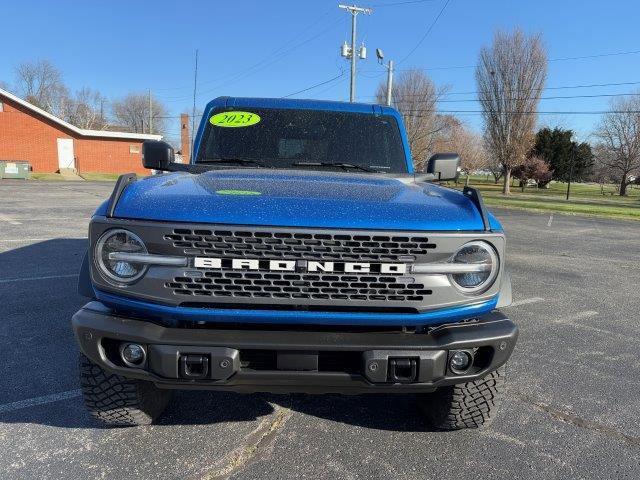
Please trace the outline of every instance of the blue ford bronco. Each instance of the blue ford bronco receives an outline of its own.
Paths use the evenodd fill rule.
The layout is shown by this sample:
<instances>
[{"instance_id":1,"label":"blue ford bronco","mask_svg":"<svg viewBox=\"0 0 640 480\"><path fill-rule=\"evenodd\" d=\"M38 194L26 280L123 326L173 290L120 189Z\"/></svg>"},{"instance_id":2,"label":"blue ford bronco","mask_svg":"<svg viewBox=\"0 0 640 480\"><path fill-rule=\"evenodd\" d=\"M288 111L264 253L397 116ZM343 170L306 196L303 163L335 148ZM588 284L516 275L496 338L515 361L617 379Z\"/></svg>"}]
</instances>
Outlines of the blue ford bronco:
<instances>
[{"instance_id":1,"label":"blue ford bronco","mask_svg":"<svg viewBox=\"0 0 640 480\"><path fill-rule=\"evenodd\" d=\"M438 184L457 177L459 160L456 154L435 154L428 160L425 172L415 172L401 116L392 107L320 101L221 97L208 103L194 141L193 158L189 164L175 163L172 146L153 140L143 145L143 166L163 173L140 179L130 173L120 176L109 199L97 209L89 225L89 249L81 267L79 292L91 300L73 316L72 324L81 352L79 361L80 381L86 405L93 416L111 426L150 424L163 412L174 389L205 389L243 392L364 394L369 393L415 394L430 425L440 429L479 427L491 421L505 380L505 366L519 335L516 325L497 310L511 302L511 285L505 269L505 237L500 223L487 211L477 190L466 187L462 193Z\"/></svg>"}]
</instances>

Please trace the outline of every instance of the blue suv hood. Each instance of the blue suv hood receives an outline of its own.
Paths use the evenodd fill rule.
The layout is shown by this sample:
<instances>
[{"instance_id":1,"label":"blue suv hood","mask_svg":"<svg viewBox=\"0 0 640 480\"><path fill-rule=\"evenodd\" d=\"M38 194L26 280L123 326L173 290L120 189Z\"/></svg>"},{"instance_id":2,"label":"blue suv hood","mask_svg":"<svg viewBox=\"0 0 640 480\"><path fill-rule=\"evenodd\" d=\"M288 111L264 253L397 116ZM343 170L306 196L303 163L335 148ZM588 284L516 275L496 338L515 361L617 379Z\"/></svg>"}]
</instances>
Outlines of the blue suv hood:
<instances>
[{"instance_id":1,"label":"blue suv hood","mask_svg":"<svg viewBox=\"0 0 640 480\"><path fill-rule=\"evenodd\" d=\"M212 171L200 174L178 173L165 174L146 178L129 185L122 194L114 213L114 217L161 221L297 227L448 231L467 230L483 230L482 218L472 202L459 192L432 184L412 183L406 184L394 178L380 175L292 170L232 169ZM491 217L492 228L499 228L497 221Z\"/></svg>"}]
</instances>

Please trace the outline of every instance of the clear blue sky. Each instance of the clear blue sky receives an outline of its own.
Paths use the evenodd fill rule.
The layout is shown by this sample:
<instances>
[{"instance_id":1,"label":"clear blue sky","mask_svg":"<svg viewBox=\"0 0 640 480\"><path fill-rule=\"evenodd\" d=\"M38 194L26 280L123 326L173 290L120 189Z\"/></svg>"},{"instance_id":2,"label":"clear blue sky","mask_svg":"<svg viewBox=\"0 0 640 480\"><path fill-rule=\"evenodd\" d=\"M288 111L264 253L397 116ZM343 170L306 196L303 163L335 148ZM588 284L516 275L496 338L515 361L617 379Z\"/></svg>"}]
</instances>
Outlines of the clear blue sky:
<instances>
[{"instance_id":1,"label":"clear blue sky","mask_svg":"<svg viewBox=\"0 0 640 480\"><path fill-rule=\"evenodd\" d=\"M190 110L192 101L194 50L199 48L199 105L218 95L259 96L283 96L335 77L344 69L344 77L298 96L302 97L344 100L348 98L348 63L338 55L340 44L350 36L350 17L331 0L283 1L127 1L115 0L98 2L10 0L4 3L1 42L0 80L13 83L15 64L42 58L51 60L64 74L65 82L74 90L88 85L110 98L149 88L169 106L171 115ZM551 59L638 51L631 54L604 56L586 59L550 61L547 86L554 87L623 82L640 82L640 3L635 0L601 1L589 0L452 0L426 39L398 68L404 69L412 67L426 69L438 85L448 85L452 93L446 100L473 100L475 95L457 93L475 91L473 68L480 47L489 43L495 28L510 29L518 25L528 32L542 32ZM359 63L358 100L371 102L377 83L384 78L384 70L375 62L375 47L383 48L387 58L398 61L412 51L447 0L374 0L358 4L375 8L372 16L358 16L359 40L364 40L369 50L369 59ZM540 111L585 111L606 109L609 97L542 100ZM542 115L539 123L573 128L585 139L599 119L597 115ZM640 83L635 85L549 90L544 96L591 95L627 93L640 89ZM440 108L448 110L478 110L478 103L473 102L441 103ZM461 115L473 128L481 128L479 115ZM169 135L178 133L178 120L170 120Z\"/></svg>"}]
</instances>

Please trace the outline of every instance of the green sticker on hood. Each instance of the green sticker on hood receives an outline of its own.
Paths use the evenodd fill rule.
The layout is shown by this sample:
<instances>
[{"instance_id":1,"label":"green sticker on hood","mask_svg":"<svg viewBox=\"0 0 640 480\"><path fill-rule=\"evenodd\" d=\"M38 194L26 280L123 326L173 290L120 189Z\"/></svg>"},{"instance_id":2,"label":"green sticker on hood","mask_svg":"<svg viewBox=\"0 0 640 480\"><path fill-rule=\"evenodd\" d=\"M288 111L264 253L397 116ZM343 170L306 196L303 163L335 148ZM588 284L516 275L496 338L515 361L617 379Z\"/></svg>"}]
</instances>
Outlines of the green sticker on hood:
<instances>
[{"instance_id":1,"label":"green sticker on hood","mask_svg":"<svg viewBox=\"0 0 640 480\"><path fill-rule=\"evenodd\" d=\"M260 122L260 116L254 113L243 111L230 111L226 112L222 112L214 115L209 119L211 124L218 127L246 127L254 125Z\"/></svg>"},{"instance_id":2,"label":"green sticker on hood","mask_svg":"<svg viewBox=\"0 0 640 480\"><path fill-rule=\"evenodd\" d=\"M248 196L252 196L261 195L261 192L244 190L219 190L214 193L216 193L222 195L231 195Z\"/></svg>"}]
</instances>

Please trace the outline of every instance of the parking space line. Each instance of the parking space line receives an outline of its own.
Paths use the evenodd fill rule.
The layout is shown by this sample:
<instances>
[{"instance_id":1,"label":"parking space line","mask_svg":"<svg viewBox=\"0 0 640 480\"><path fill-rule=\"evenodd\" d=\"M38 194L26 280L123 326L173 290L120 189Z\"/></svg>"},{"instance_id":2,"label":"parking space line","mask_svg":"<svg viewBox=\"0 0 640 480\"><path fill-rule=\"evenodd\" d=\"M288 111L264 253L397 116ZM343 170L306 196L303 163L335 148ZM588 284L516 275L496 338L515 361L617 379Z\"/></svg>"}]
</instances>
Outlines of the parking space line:
<instances>
[{"instance_id":1,"label":"parking space line","mask_svg":"<svg viewBox=\"0 0 640 480\"><path fill-rule=\"evenodd\" d=\"M91 217L81 217L59 216L48 216L44 217L30 217L27 219L20 219L25 221L34 222L44 222L52 220L65 220L83 222L91 220Z\"/></svg>"},{"instance_id":2,"label":"parking space line","mask_svg":"<svg viewBox=\"0 0 640 480\"><path fill-rule=\"evenodd\" d=\"M69 278L78 277L78 274L70 274L66 275L54 275L50 276L30 277L17 278L5 279L0 279L0 284L7 283L27 281L31 281L46 280L54 279Z\"/></svg>"},{"instance_id":3,"label":"parking space line","mask_svg":"<svg viewBox=\"0 0 640 480\"><path fill-rule=\"evenodd\" d=\"M52 238L26 238L22 239L0 239L0 243L17 243L34 242L38 242L52 240Z\"/></svg>"},{"instance_id":4,"label":"parking space line","mask_svg":"<svg viewBox=\"0 0 640 480\"><path fill-rule=\"evenodd\" d=\"M12 225L22 225L22 223L15 220L7 215L3 214L0 214L0 221L4 221Z\"/></svg>"},{"instance_id":5,"label":"parking space line","mask_svg":"<svg viewBox=\"0 0 640 480\"><path fill-rule=\"evenodd\" d=\"M44 396L37 397L0 405L0 414L35 406L52 403L77 397L81 395L81 390L79 389L66 391Z\"/></svg>"},{"instance_id":6,"label":"parking space line","mask_svg":"<svg viewBox=\"0 0 640 480\"><path fill-rule=\"evenodd\" d=\"M58 238L23 238L21 239L0 239L0 243L18 243L35 242L39 242L55 240ZM79 237L69 238L65 237L66 240L87 240L87 237L83 238Z\"/></svg>"},{"instance_id":7,"label":"parking space line","mask_svg":"<svg viewBox=\"0 0 640 480\"><path fill-rule=\"evenodd\" d=\"M510 306L510 307L514 307L524 305L541 302L544 301L544 298L536 297L531 297L533 298L524 299L512 302Z\"/></svg>"}]
</instances>

